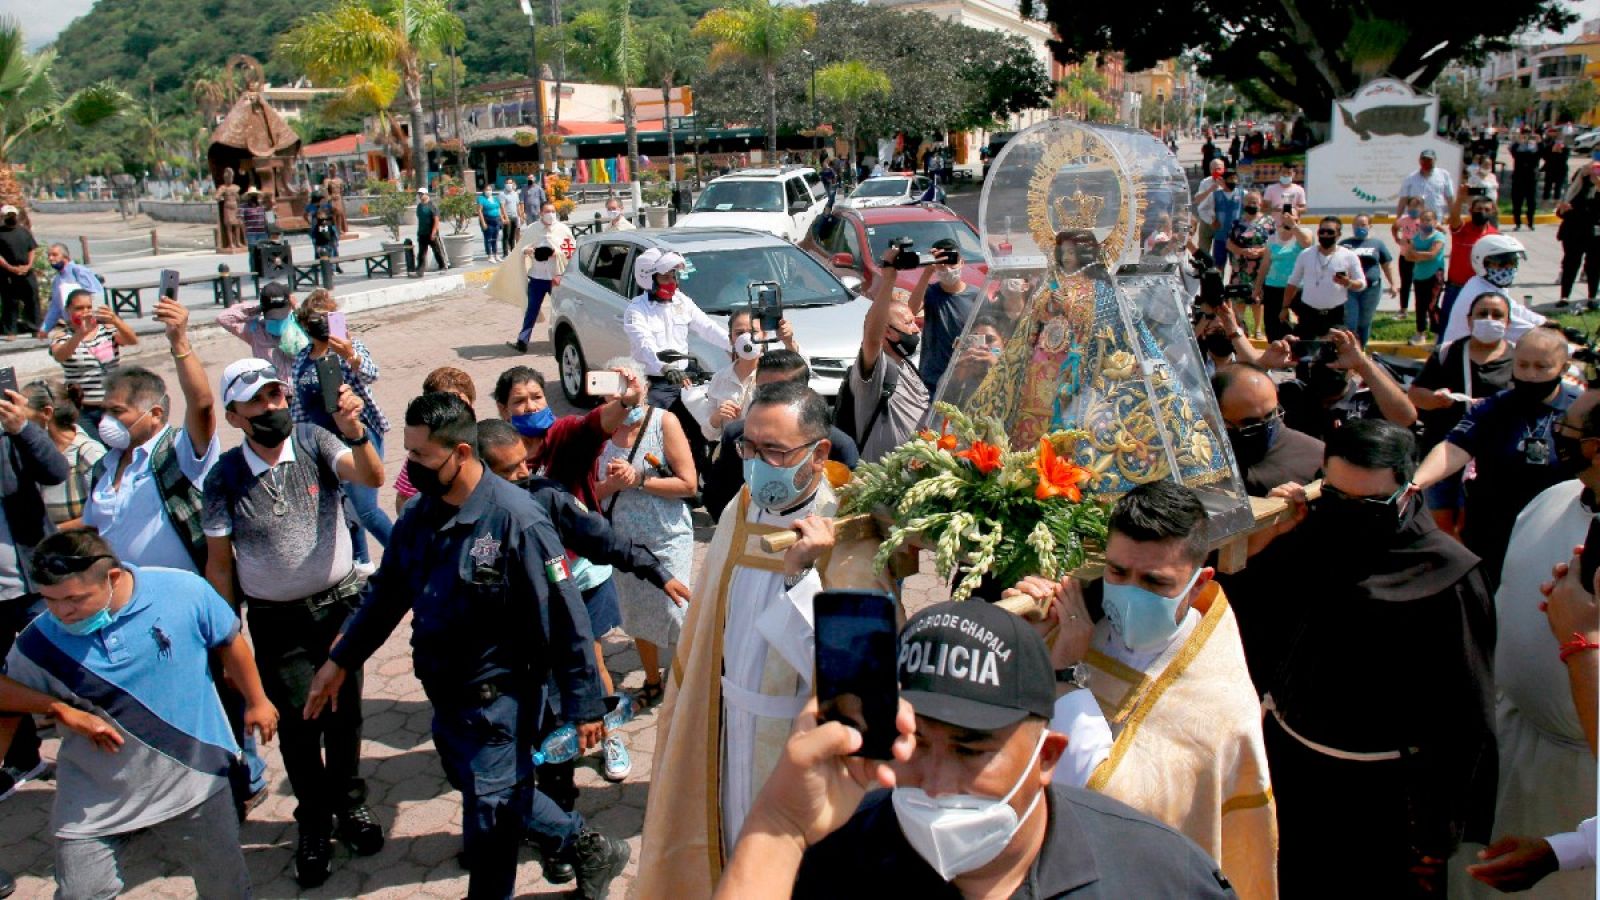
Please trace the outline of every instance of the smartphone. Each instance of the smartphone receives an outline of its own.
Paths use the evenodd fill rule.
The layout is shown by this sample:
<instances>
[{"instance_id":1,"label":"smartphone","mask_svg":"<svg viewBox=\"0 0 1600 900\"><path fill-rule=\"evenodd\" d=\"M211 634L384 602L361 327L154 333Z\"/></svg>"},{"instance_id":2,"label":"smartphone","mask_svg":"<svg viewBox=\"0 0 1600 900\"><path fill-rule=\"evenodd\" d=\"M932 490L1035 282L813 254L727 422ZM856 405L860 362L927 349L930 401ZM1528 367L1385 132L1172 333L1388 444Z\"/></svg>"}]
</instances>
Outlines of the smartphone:
<instances>
[{"instance_id":1,"label":"smartphone","mask_svg":"<svg viewBox=\"0 0 1600 900\"><path fill-rule=\"evenodd\" d=\"M944 249L936 249L932 251L935 262L946 265L954 265L960 263L960 254L958 250Z\"/></svg>"},{"instance_id":2,"label":"smartphone","mask_svg":"<svg viewBox=\"0 0 1600 900\"><path fill-rule=\"evenodd\" d=\"M18 381L14 367L6 366L8 367L0 367L0 392L7 391L20 393Z\"/></svg>"},{"instance_id":3,"label":"smartphone","mask_svg":"<svg viewBox=\"0 0 1600 900\"><path fill-rule=\"evenodd\" d=\"M586 375L585 391L590 396L619 396L626 387L625 379L621 373L611 370L589 371Z\"/></svg>"},{"instance_id":4,"label":"smartphone","mask_svg":"<svg viewBox=\"0 0 1600 900\"><path fill-rule=\"evenodd\" d=\"M825 721L841 721L863 733L863 745L854 755L875 759L890 759L893 744L898 734L895 722L898 707L897 636L896 605L892 595L881 591L841 590L819 592L814 599L816 685L820 718Z\"/></svg>"},{"instance_id":5,"label":"smartphone","mask_svg":"<svg viewBox=\"0 0 1600 900\"><path fill-rule=\"evenodd\" d=\"M1600 516L1592 520L1584 544L1584 548L1580 558L1580 577L1585 590L1593 591L1595 574L1600 567Z\"/></svg>"},{"instance_id":6,"label":"smartphone","mask_svg":"<svg viewBox=\"0 0 1600 900\"><path fill-rule=\"evenodd\" d=\"M177 300L180 283L180 274L175 270L165 269L160 272L160 296Z\"/></svg>"},{"instance_id":7,"label":"smartphone","mask_svg":"<svg viewBox=\"0 0 1600 900\"><path fill-rule=\"evenodd\" d=\"M1282 205L1281 210L1282 213L1293 213L1293 203L1286 203Z\"/></svg>"},{"instance_id":8,"label":"smartphone","mask_svg":"<svg viewBox=\"0 0 1600 900\"><path fill-rule=\"evenodd\" d=\"M755 326L763 334L757 343L773 343L779 340L777 335L783 312L781 286L774 282L753 282L746 287L751 317Z\"/></svg>"},{"instance_id":9,"label":"smartphone","mask_svg":"<svg viewBox=\"0 0 1600 900\"><path fill-rule=\"evenodd\" d=\"M324 410L331 415L338 411L339 405L339 390L344 381L338 358L329 353L315 361L315 369L322 395Z\"/></svg>"},{"instance_id":10,"label":"smartphone","mask_svg":"<svg viewBox=\"0 0 1600 900\"><path fill-rule=\"evenodd\" d=\"M334 311L327 314L330 337L336 337L342 340L348 340L346 314L341 311Z\"/></svg>"},{"instance_id":11,"label":"smartphone","mask_svg":"<svg viewBox=\"0 0 1600 900\"><path fill-rule=\"evenodd\" d=\"M1299 360L1314 364L1324 364L1331 363L1337 360L1339 351L1337 345L1329 340L1308 340L1297 342L1296 347Z\"/></svg>"},{"instance_id":12,"label":"smartphone","mask_svg":"<svg viewBox=\"0 0 1600 900\"><path fill-rule=\"evenodd\" d=\"M1475 197L1480 196L1487 196L1487 188L1483 187L1469 187L1467 192L1469 196Z\"/></svg>"}]
</instances>

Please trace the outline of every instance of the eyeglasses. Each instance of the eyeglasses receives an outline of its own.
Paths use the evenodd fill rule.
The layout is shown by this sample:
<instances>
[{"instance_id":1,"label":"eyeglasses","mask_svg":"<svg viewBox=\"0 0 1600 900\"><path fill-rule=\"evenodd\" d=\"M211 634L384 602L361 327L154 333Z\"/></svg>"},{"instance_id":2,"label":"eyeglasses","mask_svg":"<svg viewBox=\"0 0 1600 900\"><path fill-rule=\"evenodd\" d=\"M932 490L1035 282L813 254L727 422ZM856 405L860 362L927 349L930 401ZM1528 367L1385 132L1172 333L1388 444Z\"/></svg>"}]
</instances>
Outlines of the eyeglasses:
<instances>
[{"instance_id":1,"label":"eyeglasses","mask_svg":"<svg viewBox=\"0 0 1600 900\"><path fill-rule=\"evenodd\" d=\"M1365 504L1371 507L1383 507L1392 505L1406 493L1407 488L1403 486L1390 495L1385 497L1352 495L1337 488L1324 484L1321 490L1322 497L1332 499L1336 501L1346 501Z\"/></svg>"},{"instance_id":2,"label":"eyeglasses","mask_svg":"<svg viewBox=\"0 0 1600 900\"><path fill-rule=\"evenodd\" d=\"M92 555L86 557L46 553L34 556L32 565L35 570L55 577L66 577L83 573L100 561L106 560L115 561L114 557L107 555Z\"/></svg>"},{"instance_id":3,"label":"eyeglasses","mask_svg":"<svg viewBox=\"0 0 1600 900\"><path fill-rule=\"evenodd\" d=\"M272 379L275 375L275 370L268 368L260 368L240 373L233 377L224 387L224 396L235 386L239 384L251 385L264 379Z\"/></svg>"},{"instance_id":4,"label":"eyeglasses","mask_svg":"<svg viewBox=\"0 0 1600 900\"><path fill-rule=\"evenodd\" d=\"M1227 429L1243 438L1255 437L1268 429L1271 424L1282 420L1284 414L1281 407L1261 419L1248 420L1238 425L1227 424Z\"/></svg>"},{"instance_id":5,"label":"eyeglasses","mask_svg":"<svg viewBox=\"0 0 1600 900\"><path fill-rule=\"evenodd\" d=\"M794 463L802 451L808 451L816 447L820 440L792 448L761 447L741 436L736 442L736 449L740 458L744 460L753 460L759 455L762 460L775 467L786 468Z\"/></svg>"}]
</instances>

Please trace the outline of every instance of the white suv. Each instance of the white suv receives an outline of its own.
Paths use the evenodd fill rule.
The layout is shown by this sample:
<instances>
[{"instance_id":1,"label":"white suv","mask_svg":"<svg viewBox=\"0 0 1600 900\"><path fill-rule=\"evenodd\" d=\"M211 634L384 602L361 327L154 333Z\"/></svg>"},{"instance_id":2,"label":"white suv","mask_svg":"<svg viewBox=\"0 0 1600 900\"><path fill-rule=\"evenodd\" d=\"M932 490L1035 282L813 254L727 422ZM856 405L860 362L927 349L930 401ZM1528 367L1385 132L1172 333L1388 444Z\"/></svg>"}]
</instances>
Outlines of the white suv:
<instances>
[{"instance_id":1,"label":"white suv","mask_svg":"<svg viewBox=\"0 0 1600 900\"><path fill-rule=\"evenodd\" d=\"M826 204L826 192L815 169L804 166L785 166L781 168L757 168L741 170L715 179L708 184L689 213L677 218L676 227L743 227L767 232L795 243L803 239Z\"/></svg>"}]
</instances>

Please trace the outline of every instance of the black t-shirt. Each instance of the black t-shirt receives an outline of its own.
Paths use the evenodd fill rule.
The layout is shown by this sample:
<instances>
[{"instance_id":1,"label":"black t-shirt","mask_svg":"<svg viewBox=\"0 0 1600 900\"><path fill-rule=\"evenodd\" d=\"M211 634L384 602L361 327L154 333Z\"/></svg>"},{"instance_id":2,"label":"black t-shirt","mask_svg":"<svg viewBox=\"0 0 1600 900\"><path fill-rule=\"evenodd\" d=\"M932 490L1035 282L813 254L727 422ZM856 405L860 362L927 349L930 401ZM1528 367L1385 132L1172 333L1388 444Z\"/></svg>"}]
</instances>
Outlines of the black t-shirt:
<instances>
[{"instance_id":1,"label":"black t-shirt","mask_svg":"<svg viewBox=\"0 0 1600 900\"><path fill-rule=\"evenodd\" d=\"M27 265L29 254L39 246L30 231L20 225L9 227L0 225L0 258L12 265ZM3 272L8 277L17 277L8 272Z\"/></svg>"},{"instance_id":2,"label":"black t-shirt","mask_svg":"<svg viewBox=\"0 0 1600 900\"><path fill-rule=\"evenodd\" d=\"M1043 846L1014 897L1035 900L1063 897L1123 900L1127 898L1229 898L1237 896L1209 856L1183 834L1111 798L1080 789L1051 784L1042 807L1032 814L1050 816ZM837 900L856 898L914 897L923 900L960 897L959 891L942 879L904 839L887 790L880 790L867 795L849 822L804 853L792 897Z\"/></svg>"},{"instance_id":3,"label":"black t-shirt","mask_svg":"<svg viewBox=\"0 0 1600 900\"><path fill-rule=\"evenodd\" d=\"M919 367L919 373L931 396L954 355L954 344L965 328L979 296L978 289L967 284L955 294L947 293L939 284L933 283L926 288L924 309L925 325Z\"/></svg>"},{"instance_id":4,"label":"black t-shirt","mask_svg":"<svg viewBox=\"0 0 1600 900\"><path fill-rule=\"evenodd\" d=\"M1284 427L1275 442L1260 461L1242 470L1247 492L1250 496L1265 497L1273 488L1291 482L1303 485L1315 480L1321 473L1324 456L1324 443L1292 428Z\"/></svg>"},{"instance_id":5,"label":"black t-shirt","mask_svg":"<svg viewBox=\"0 0 1600 900\"><path fill-rule=\"evenodd\" d=\"M416 209L417 227L417 234L424 239L431 238L437 216L436 208L430 203L419 203Z\"/></svg>"},{"instance_id":6,"label":"black t-shirt","mask_svg":"<svg viewBox=\"0 0 1600 900\"><path fill-rule=\"evenodd\" d=\"M1470 338L1461 338L1430 355L1422 371L1413 382L1413 386L1430 391L1444 389L1455 392L1464 392L1463 355L1467 350ZM1469 394L1476 399L1486 398L1510 387L1514 362L1513 355L1508 352L1500 358L1484 364L1472 364L1472 386ZM1448 408L1435 410L1419 410L1419 418L1424 428L1424 446L1429 448L1441 441L1466 413L1466 404L1455 404Z\"/></svg>"}]
</instances>

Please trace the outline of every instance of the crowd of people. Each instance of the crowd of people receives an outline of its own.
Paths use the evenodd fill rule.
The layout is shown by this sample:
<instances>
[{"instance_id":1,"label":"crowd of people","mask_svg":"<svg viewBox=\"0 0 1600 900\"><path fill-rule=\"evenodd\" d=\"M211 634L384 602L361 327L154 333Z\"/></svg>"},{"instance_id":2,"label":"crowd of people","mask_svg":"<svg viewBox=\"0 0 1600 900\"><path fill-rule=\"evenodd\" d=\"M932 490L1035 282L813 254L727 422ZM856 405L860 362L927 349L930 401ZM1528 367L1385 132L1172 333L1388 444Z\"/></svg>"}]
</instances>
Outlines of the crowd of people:
<instances>
[{"instance_id":1,"label":"crowd of people","mask_svg":"<svg viewBox=\"0 0 1600 900\"><path fill-rule=\"evenodd\" d=\"M606 780L629 779L633 759L619 723L655 708L656 738L636 891L644 898L926 894L937 896L1435 896L1476 885L1578 896L1594 884L1594 802L1600 585L1577 552L1600 506L1600 395L1571 382L1567 339L1511 294L1524 248L1496 230L1487 194L1453 180L1426 151L1401 194L1391 253L1367 216L1302 225L1307 200L1292 171L1265 191L1243 190L1226 159L1214 159L1195 199L1190 269L1198 288L1190 323L1245 491L1283 500L1292 514L1250 536L1247 568L1219 573L1199 493L1169 480L1139 485L1111 507L1101 580L1024 576L1004 591L1047 610L1037 622L980 601L930 606L902 624L897 735L890 761L852 759L862 734L816 715L812 601L829 585L900 586L871 565L870 540L834 528L844 474L926 433L936 397L985 379L1025 323L1033 280L968 285L956 243L935 243L909 291L882 277L870 287L858 352L830 409L790 328L738 311L717 323L681 289L682 255L647 249L633 265L637 291L621 320L631 355L605 363L616 384L581 414L557 415L538 369L514 364L491 386L496 418L477 418L474 379L452 366L431 371L395 425L373 397L381 366L325 289L298 298L277 284L218 318L244 347L213 383L189 341L188 310L168 297L156 303L182 403L162 376L120 358L140 338L85 285L70 282L45 324L60 375L0 394L0 707L1 791L52 775L32 717L55 720L54 874L61 897L116 896L130 834L148 830L180 843L201 897L251 895L238 829L267 790L260 743L277 740L295 805L294 879L308 890L332 877L336 843L371 856L387 838L362 776L363 667L410 614L412 667L433 709L432 740L448 782L458 791L469 897L511 897L524 844L539 856L545 881L603 898L634 852L577 811L576 765L592 751ZM509 184L478 197L488 255L507 259L488 290L524 303L520 353L576 246L548 205ZM1405 379L1365 349L1381 294L1415 297L1418 343L1439 339L1421 374ZM599 639L617 628L635 643L644 678L638 692L620 691ZM690 334L724 353L703 385L691 370ZM1096 248L1069 230L1058 239L1057 262L1089 259ZM717 523L701 564L694 566L694 509ZM438 239L435 214L418 216L419 245ZM1565 202L1585 210L1600 167ZM406 462L387 473L383 448L399 438ZM761 538L792 531L789 549L764 554ZM394 516L377 500L392 475Z\"/></svg>"}]
</instances>

